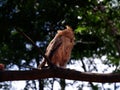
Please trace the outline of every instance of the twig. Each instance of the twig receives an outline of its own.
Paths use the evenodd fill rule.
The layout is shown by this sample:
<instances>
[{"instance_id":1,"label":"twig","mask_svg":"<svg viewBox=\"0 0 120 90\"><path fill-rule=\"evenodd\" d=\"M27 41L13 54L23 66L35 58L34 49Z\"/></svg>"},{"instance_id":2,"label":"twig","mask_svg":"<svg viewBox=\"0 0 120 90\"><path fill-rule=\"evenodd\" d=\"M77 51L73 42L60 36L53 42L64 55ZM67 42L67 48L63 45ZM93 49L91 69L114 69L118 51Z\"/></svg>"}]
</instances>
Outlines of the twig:
<instances>
[{"instance_id":1,"label":"twig","mask_svg":"<svg viewBox=\"0 0 120 90\"><path fill-rule=\"evenodd\" d=\"M48 66L52 67L55 66L45 55L42 51L35 43L30 37L23 32L22 31L20 28L16 27L14 28L23 36L30 42L31 42L34 47L39 51L39 54L43 56L46 60L48 64Z\"/></svg>"}]
</instances>

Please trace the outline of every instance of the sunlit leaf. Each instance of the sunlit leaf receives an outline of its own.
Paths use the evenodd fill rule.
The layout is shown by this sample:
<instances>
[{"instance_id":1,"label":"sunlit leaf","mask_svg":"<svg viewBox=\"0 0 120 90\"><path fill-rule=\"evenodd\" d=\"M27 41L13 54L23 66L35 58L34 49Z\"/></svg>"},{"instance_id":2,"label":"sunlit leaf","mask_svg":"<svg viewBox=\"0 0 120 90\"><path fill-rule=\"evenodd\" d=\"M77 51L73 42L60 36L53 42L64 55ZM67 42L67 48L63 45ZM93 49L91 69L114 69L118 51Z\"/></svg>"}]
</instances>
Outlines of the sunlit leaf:
<instances>
[{"instance_id":1,"label":"sunlit leaf","mask_svg":"<svg viewBox=\"0 0 120 90\"><path fill-rule=\"evenodd\" d=\"M81 32L86 30L88 28L84 27L80 27L80 25L76 30L75 28L75 33L81 33Z\"/></svg>"}]
</instances>

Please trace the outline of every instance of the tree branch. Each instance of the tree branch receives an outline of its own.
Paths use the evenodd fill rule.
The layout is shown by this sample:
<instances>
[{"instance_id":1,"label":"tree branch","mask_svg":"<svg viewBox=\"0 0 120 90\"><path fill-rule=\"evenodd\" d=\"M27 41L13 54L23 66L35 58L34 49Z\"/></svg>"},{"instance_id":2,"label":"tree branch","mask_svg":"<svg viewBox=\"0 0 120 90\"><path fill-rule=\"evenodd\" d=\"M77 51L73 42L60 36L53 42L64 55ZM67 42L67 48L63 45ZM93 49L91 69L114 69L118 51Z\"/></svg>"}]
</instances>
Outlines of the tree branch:
<instances>
[{"instance_id":1,"label":"tree branch","mask_svg":"<svg viewBox=\"0 0 120 90\"><path fill-rule=\"evenodd\" d=\"M94 82L105 83L120 82L120 73L118 73L112 74L114 73L103 74L93 73L83 72L67 69L57 68L54 68L50 69L45 69L37 70L21 71L4 71L4 70L2 71L1 69L0 74L0 82L5 81L21 80L33 80L38 79L53 78L59 78L73 80L83 81Z\"/></svg>"},{"instance_id":2,"label":"tree branch","mask_svg":"<svg viewBox=\"0 0 120 90\"><path fill-rule=\"evenodd\" d=\"M23 32L22 31L20 28L16 27L14 28L24 37L31 43L32 43L33 46L38 50L40 55L41 55L45 58L48 63L49 66L51 67L55 66L45 55L42 51L35 43L32 39Z\"/></svg>"}]
</instances>

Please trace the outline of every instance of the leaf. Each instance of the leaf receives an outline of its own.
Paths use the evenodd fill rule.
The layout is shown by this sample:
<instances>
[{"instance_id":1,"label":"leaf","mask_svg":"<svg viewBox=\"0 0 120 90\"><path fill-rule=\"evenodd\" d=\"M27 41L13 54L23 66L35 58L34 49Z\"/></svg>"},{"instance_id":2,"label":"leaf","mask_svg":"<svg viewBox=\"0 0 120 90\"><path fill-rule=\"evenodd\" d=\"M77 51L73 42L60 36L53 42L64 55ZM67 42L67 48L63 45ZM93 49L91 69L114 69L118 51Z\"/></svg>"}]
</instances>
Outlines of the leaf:
<instances>
[{"instance_id":1,"label":"leaf","mask_svg":"<svg viewBox=\"0 0 120 90\"><path fill-rule=\"evenodd\" d=\"M85 27L81 27L79 26L75 31L75 33L82 33L80 32L84 31L88 29Z\"/></svg>"}]
</instances>

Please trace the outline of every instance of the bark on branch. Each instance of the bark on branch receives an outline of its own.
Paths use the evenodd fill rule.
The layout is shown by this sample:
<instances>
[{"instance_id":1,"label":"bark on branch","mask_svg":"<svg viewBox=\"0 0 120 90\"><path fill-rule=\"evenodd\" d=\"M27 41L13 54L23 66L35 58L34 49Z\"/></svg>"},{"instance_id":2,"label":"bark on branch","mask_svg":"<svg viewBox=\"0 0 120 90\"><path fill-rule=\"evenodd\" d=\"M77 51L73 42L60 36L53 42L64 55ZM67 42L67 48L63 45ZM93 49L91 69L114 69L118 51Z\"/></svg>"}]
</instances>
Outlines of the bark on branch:
<instances>
[{"instance_id":1,"label":"bark on branch","mask_svg":"<svg viewBox=\"0 0 120 90\"><path fill-rule=\"evenodd\" d=\"M120 82L120 73L118 73L112 74L114 73L103 74L93 73L83 72L67 69L57 68L53 68L51 69L47 69L37 70L21 71L0 71L0 82L7 81L22 80L33 80L38 79L53 78L60 78L72 80L84 81L93 82L105 83Z\"/></svg>"}]
</instances>

